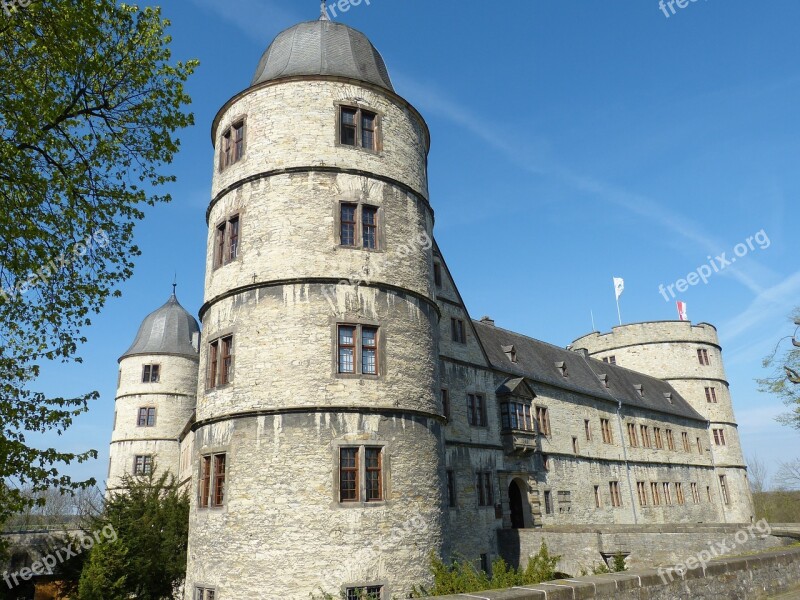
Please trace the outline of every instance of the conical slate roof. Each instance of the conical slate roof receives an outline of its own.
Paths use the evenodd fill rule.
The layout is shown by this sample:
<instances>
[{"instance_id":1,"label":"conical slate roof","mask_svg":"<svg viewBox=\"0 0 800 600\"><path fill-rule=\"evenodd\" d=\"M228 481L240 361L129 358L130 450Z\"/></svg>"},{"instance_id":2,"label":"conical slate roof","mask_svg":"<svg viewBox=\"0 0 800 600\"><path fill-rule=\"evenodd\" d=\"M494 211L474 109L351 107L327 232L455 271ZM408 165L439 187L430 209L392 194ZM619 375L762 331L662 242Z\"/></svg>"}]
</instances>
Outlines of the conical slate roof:
<instances>
[{"instance_id":1,"label":"conical slate roof","mask_svg":"<svg viewBox=\"0 0 800 600\"><path fill-rule=\"evenodd\" d=\"M363 33L342 24L326 20L299 23L278 35L261 58L251 85L292 76L316 75L341 76L366 82L394 91L386 66L380 54Z\"/></svg>"},{"instance_id":2,"label":"conical slate roof","mask_svg":"<svg viewBox=\"0 0 800 600\"><path fill-rule=\"evenodd\" d=\"M146 355L159 354L194 357L198 357L200 328L194 317L183 308L173 293L167 302L161 307L147 316L144 320L131 347L121 356L119 360L136 355Z\"/></svg>"}]
</instances>

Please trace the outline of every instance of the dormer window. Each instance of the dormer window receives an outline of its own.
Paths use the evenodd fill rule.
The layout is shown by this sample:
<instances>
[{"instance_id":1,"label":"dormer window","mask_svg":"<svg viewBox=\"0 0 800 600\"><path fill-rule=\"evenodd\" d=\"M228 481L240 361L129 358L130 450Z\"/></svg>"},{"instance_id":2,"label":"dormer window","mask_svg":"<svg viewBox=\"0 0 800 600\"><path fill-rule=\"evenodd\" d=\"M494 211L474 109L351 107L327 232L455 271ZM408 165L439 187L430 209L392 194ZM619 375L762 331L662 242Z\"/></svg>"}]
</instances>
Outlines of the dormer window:
<instances>
[{"instance_id":1,"label":"dormer window","mask_svg":"<svg viewBox=\"0 0 800 600\"><path fill-rule=\"evenodd\" d=\"M644 395L644 389L643 385L639 384L635 384L634 387L640 396L643 397Z\"/></svg>"},{"instance_id":2,"label":"dormer window","mask_svg":"<svg viewBox=\"0 0 800 600\"><path fill-rule=\"evenodd\" d=\"M667 392L663 394L665 398L671 405L673 402L673 394L670 392Z\"/></svg>"},{"instance_id":3,"label":"dormer window","mask_svg":"<svg viewBox=\"0 0 800 600\"><path fill-rule=\"evenodd\" d=\"M517 353L514 345L505 345L501 347L503 351L509 360L513 363L517 363Z\"/></svg>"},{"instance_id":4,"label":"dormer window","mask_svg":"<svg viewBox=\"0 0 800 600\"><path fill-rule=\"evenodd\" d=\"M616 356L611 355L613 356L608 356L603 358L602 361L605 363L609 364L616 365Z\"/></svg>"},{"instance_id":5,"label":"dormer window","mask_svg":"<svg viewBox=\"0 0 800 600\"><path fill-rule=\"evenodd\" d=\"M558 362L556 362L555 365L557 369L564 378L568 377L568 372L566 363L562 361Z\"/></svg>"},{"instance_id":6,"label":"dormer window","mask_svg":"<svg viewBox=\"0 0 800 600\"><path fill-rule=\"evenodd\" d=\"M357 107L341 106L340 110L339 127L339 141L341 145L360 148L374 152L378 152L378 124L379 120L377 114Z\"/></svg>"},{"instance_id":7,"label":"dormer window","mask_svg":"<svg viewBox=\"0 0 800 600\"><path fill-rule=\"evenodd\" d=\"M605 388L609 388L609 376L606 374L597 374L598 378Z\"/></svg>"}]
</instances>

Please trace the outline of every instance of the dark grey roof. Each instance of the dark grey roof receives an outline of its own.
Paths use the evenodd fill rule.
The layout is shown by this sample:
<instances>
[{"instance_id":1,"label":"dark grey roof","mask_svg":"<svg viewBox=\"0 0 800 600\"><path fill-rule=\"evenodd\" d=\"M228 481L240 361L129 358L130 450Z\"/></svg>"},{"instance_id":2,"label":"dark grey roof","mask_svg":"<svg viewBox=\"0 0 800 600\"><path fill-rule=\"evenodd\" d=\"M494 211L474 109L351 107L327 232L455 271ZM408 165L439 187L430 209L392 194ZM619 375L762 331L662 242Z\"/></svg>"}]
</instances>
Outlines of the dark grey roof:
<instances>
[{"instance_id":1,"label":"dark grey roof","mask_svg":"<svg viewBox=\"0 0 800 600\"><path fill-rule=\"evenodd\" d=\"M301 23L279 34L261 58L251 85L291 76L312 75L340 76L364 81L394 91L386 66L381 56L364 34L343 24L324 20Z\"/></svg>"},{"instance_id":2,"label":"dark grey roof","mask_svg":"<svg viewBox=\"0 0 800 600\"><path fill-rule=\"evenodd\" d=\"M123 354L120 360L135 355L144 355L161 354L182 356L197 357L199 352L199 342L200 328L195 318L182 307L173 293L167 302L161 307L147 316L144 320L131 347Z\"/></svg>"},{"instance_id":3,"label":"dark grey roof","mask_svg":"<svg viewBox=\"0 0 800 600\"><path fill-rule=\"evenodd\" d=\"M493 367L512 376L522 376L532 380L596 397L621 401L624 405L666 413L702 421L706 421L670 384L662 380L588 357L532 338L477 321L472 322ZM511 362L502 347L514 344L516 351L516 363ZM565 363L568 377L564 377L555 363ZM601 375L608 375L608 389L600 380ZM642 386L643 396L638 392L636 386ZM670 393L672 402L664 395Z\"/></svg>"}]
</instances>

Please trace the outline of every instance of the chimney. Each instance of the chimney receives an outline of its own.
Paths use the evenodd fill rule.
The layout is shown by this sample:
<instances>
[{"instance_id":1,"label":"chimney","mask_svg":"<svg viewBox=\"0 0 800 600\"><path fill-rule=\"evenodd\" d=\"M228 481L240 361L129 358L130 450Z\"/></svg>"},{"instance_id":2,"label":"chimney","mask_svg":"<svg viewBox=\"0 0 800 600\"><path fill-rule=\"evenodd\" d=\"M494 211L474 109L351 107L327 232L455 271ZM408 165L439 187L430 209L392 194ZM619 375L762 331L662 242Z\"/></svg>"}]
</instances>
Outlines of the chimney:
<instances>
[{"instance_id":1,"label":"chimney","mask_svg":"<svg viewBox=\"0 0 800 600\"><path fill-rule=\"evenodd\" d=\"M481 324L482 323L493 327L495 326L495 322L492 318L488 316L485 316L480 319Z\"/></svg>"}]
</instances>

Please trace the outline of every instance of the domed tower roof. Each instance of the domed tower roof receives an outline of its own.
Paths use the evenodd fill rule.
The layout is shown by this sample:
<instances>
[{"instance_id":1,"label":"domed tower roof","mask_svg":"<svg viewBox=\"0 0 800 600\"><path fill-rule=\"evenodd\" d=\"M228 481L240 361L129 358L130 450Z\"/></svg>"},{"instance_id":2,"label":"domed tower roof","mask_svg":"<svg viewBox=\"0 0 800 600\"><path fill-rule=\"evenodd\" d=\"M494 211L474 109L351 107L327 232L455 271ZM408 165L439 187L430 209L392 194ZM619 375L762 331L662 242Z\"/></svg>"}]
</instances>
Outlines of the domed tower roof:
<instances>
[{"instance_id":1,"label":"domed tower roof","mask_svg":"<svg viewBox=\"0 0 800 600\"><path fill-rule=\"evenodd\" d=\"M120 360L135 355L151 355L155 354L197 357L199 352L199 338L200 328L194 317L180 305L174 292L163 306L148 315L143 322L132 345L120 358Z\"/></svg>"},{"instance_id":2,"label":"domed tower roof","mask_svg":"<svg viewBox=\"0 0 800 600\"><path fill-rule=\"evenodd\" d=\"M339 76L364 81L394 91L386 66L380 54L363 33L342 24L330 21L324 16L320 20L300 23L280 33L262 56L251 85L287 77L309 75Z\"/></svg>"}]
</instances>

